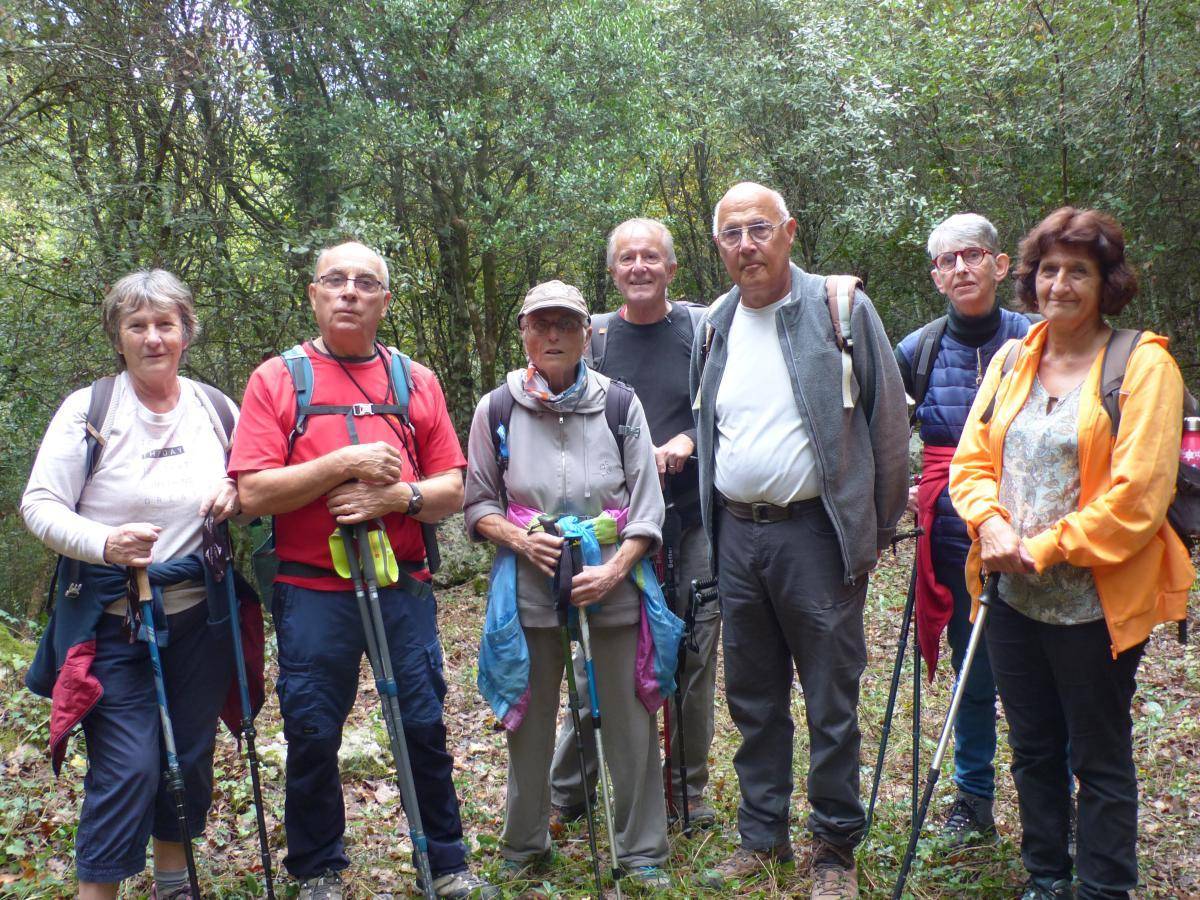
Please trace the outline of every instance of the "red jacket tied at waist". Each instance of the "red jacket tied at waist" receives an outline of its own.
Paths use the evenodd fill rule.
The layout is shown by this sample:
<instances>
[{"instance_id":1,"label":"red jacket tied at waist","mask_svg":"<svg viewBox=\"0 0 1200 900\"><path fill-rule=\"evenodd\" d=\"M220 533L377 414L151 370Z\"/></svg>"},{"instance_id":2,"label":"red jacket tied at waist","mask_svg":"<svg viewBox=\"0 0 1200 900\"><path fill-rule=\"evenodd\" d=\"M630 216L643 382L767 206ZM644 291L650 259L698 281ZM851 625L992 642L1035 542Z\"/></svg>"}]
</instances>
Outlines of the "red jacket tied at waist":
<instances>
[{"instance_id":1,"label":"red jacket tied at waist","mask_svg":"<svg viewBox=\"0 0 1200 900\"><path fill-rule=\"evenodd\" d=\"M918 491L917 523L923 530L917 541L916 619L920 651L927 665L928 677L932 681L938 660L941 636L953 614L954 600L951 591L936 580L932 559L931 535L936 513L937 499L948 484L950 463L955 453L955 447L926 445L924 449L922 473Z\"/></svg>"}]
</instances>

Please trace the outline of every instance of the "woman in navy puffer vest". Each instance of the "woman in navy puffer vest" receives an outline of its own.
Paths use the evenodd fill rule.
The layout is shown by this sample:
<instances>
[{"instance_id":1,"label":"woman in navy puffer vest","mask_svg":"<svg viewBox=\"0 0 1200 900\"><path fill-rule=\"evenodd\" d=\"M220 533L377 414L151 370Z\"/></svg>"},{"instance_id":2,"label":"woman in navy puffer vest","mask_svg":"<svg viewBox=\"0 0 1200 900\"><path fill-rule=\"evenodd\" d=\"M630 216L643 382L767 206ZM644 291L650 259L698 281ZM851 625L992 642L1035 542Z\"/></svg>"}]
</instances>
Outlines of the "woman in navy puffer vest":
<instances>
[{"instance_id":1,"label":"woman in navy puffer vest","mask_svg":"<svg viewBox=\"0 0 1200 900\"><path fill-rule=\"evenodd\" d=\"M924 393L915 412L924 446L922 475L910 501L926 534L919 541L916 615L920 648L933 677L942 630L947 630L955 673L959 672L970 635L970 599L964 579L964 567L970 542L965 525L953 508L946 486L950 461L987 366L1008 339L1024 337L1031 323L1024 315L1001 308L995 292L1009 270L1009 257L999 250L996 228L977 213L951 216L931 233L928 243L934 284L949 301L945 326ZM996 743L995 688L985 649L981 643L970 673L955 729L955 781L959 791L943 827L943 837L954 846L993 836L994 756ZM921 333L920 328L903 339L895 350L909 396L914 395L914 373Z\"/></svg>"}]
</instances>

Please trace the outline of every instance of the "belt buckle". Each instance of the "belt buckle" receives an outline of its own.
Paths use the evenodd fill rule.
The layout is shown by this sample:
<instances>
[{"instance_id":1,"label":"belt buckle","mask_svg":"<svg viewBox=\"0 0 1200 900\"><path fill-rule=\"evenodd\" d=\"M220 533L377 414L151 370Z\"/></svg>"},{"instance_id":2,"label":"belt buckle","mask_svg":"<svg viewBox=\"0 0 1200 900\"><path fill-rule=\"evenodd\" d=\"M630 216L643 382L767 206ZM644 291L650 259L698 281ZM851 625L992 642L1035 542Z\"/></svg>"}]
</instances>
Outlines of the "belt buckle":
<instances>
[{"instance_id":1,"label":"belt buckle","mask_svg":"<svg viewBox=\"0 0 1200 900\"><path fill-rule=\"evenodd\" d=\"M767 524L772 522L770 515L771 504L763 502L749 503L752 522L758 524Z\"/></svg>"},{"instance_id":2,"label":"belt buckle","mask_svg":"<svg viewBox=\"0 0 1200 900\"><path fill-rule=\"evenodd\" d=\"M352 415L356 417L363 416L367 416L372 414L372 404L368 403L357 403L352 406L351 411Z\"/></svg>"}]
</instances>

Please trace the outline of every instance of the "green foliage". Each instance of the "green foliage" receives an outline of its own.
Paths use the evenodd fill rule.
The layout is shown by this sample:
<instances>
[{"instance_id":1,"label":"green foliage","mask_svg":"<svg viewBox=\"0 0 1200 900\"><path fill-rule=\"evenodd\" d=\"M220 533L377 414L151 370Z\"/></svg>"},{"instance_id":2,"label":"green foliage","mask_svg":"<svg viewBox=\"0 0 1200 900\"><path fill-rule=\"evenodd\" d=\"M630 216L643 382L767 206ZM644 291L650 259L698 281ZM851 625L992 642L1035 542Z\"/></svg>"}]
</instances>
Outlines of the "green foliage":
<instances>
[{"instance_id":1,"label":"green foliage","mask_svg":"<svg viewBox=\"0 0 1200 900\"><path fill-rule=\"evenodd\" d=\"M951 212L974 208L994 219L1008 248L1049 210L1065 202L1106 207L1125 224L1144 290L1124 319L1165 332L1193 384L1199 358L1197 197L1200 192L1200 108L1192 97L1200 56L1198 0L1021 0L1015 3L722 1L356 0L333 8L313 0L233 0L167 5L140 0L14 0L0 15L0 259L8 276L0 285L0 567L10 574L4 608L35 612L48 577L50 556L24 533L16 507L44 426L66 392L112 369L97 313L104 287L132 267L160 265L181 274L194 290L205 333L191 352L190 371L237 396L255 364L312 330L304 289L317 249L352 235L380 248L390 262L394 298L382 337L433 365L463 436L477 397L522 359L513 312L531 284L555 276L577 283L596 310L618 304L606 272L604 237L613 225L631 215L661 216L674 231L680 259L677 294L708 302L729 285L708 233L712 207L730 183L748 177L780 188L799 224L794 258L807 269L860 273L895 339L941 310L922 246L930 228Z\"/></svg>"}]
</instances>

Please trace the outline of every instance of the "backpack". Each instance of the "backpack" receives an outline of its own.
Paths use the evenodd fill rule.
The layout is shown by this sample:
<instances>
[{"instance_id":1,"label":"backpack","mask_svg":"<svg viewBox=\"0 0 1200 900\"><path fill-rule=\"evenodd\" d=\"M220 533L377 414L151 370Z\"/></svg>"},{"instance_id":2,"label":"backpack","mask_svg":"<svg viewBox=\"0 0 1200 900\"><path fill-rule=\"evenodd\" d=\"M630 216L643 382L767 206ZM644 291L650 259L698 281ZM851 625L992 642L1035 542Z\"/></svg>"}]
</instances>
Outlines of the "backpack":
<instances>
[{"instance_id":1,"label":"backpack","mask_svg":"<svg viewBox=\"0 0 1200 900\"><path fill-rule=\"evenodd\" d=\"M489 430L492 440L495 460L501 477L500 486L502 504L507 508L508 504L505 477L509 461L508 437L515 400L506 382L502 383L488 394L488 414ZM633 388L623 382L613 379L606 394L604 412L606 423L616 442L623 469L625 461L625 438L629 436L640 437L641 427L632 427L626 424L628 413L634 394Z\"/></svg>"},{"instance_id":2,"label":"backpack","mask_svg":"<svg viewBox=\"0 0 1200 900\"><path fill-rule=\"evenodd\" d=\"M592 337L583 358L589 367L597 371L603 372L607 349L607 334L611 323L620 312L597 313L591 317ZM674 326L688 348L692 346L695 330L698 323L702 321L707 311L705 306L684 301L673 302L673 307L667 318L668 323ZM676 315L676 309L682 309L686 315ZM676 323L682 323L682 328Z\"/></svg>"},{"instance_id":3,"label":"backpack","mask_svg":"<svg viewBox=\"0 0 1200 900\"><path fill-rule=\"evenodd\" d=\"M916 413L927 393L933 367L939 353L941 342L948 325L949 315L943 315L931 321L922 327L913 352L911 374L913 407L910 416L910 425L916 425ZM1042 317L1035 313L1027 313L1026 317L1032 322L1040 321Z\"/></svg>"},{"instance_id":4,"label":"backpack","mask_svg":"<svg viewBox=\"0 0 1200 900\"><path fill-rule=\"evenodd\" d=\"M396 415L406 429L412 429L408 413L410 396L413 385L411 373L411 359L398 349L390 347L389 384L395 402L390 404L361 403L340 405L312 405L311 400L315 387L314 373L311 360L301 345L297 344L281 354L292 381L296 396L296 420L288 439L287 459L289 460L297 438L305 433L309 416L315 415L339 414L345 417L349 434L354 443L359 442L353 418L362 415ZM410 463L419 475L416 459L410 456Z\"/></svg>"},{"instance_id":5,"label":"backpack","mask_svg":"<svg viewBox=\"0 0 1200 900\"><path fill-rule=\"evenodd\" d=\"M1118 433L1121 417L1119 398L1129 359L1142 334L1141 330L1125 329L1114 329L1105 347L1098 389L1101 403L1111 422L1111 434L1114 440ZM1184 544L1191 550L1200 538L1200 469L1180 462L1176 485L1176 492L1167 512L1168 520ZM1015 365L1020 340L1014 339L1009 341L1002 366L1001 380L1011 372ZM1180 418L1195 416L1200 405L1195 398L1185 387ZM981 416L981 422L988 424L994 412L997 394L993 395Z\"/></svg>"},{"instance_id":6,"label":"backpack","mask_svg":"<svg viewBox=\"0 0 1200 900\"><path fill-rule=\"evenodd\" d=\"M863 288L861 279L852 275L831 275L826 277L826 298L834 334L834 342L841 354L842 368L842 390L843 408L852 409L854 405L852 393L852 355L853 341L851 323L855 292ZM701 349L700 369L702 373L708 357L715 331L712 325L706 323L705 339Z\"/></svg>"},{"instance_id":7,"label":"backpack","mask_svg":"<svg viewBox=\"0 0 1200 900\"><path fill-rule=\"evenodd\" d=\"M85 422L85 482L91 479L97 468L108 439L107 421L117 376L108 374L92 382L88 409ZM227 456L230 448L235 422L223 393L213 386L203 382L191 380L199 390L198 394L212 421L214 432ZM67 598L77 598L82 588L79 560L60 556L60 560L67 559L66 571L67 585L63 595ZM51 610L56 592L59 567L57 565L49 589L46 608Z\"/></svg>"},{"instance_id":8,"label":"backpack","mask_svg":"<svg viewBox=\"0 0 1200 900\"><path fill-rule=\"evenodd\" d=\"M296 400L296 419L288 439L285 463L290 459L296 440L305 433L309 417L316 415L340 415L344 417L351 440L358 444L357 430L354 423L356 417L367 415L394 415L413 438L414 449L410 451L406 441L402 436L410 463L418 479L422 473L417 463L415 447L415 433L409 417L409 400L415 385L411 372L411 358L395 347L388 347L389 361L388 371L390 391L395 401L391 403L312 404L311 399L315 390L315 380L312 362L300 343L284 351L281 355L294 388ZM278 565L275 553L273 520L269 525L260 519L250 524L256 545L253 554L255 576L262 590L273 582ZM441 563L435 524L420 522L429 572L436 575Z\"/></svg>"}]
</instances>

